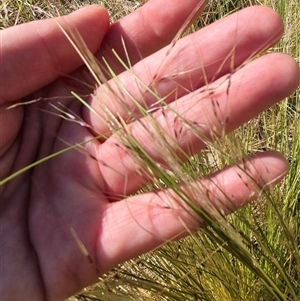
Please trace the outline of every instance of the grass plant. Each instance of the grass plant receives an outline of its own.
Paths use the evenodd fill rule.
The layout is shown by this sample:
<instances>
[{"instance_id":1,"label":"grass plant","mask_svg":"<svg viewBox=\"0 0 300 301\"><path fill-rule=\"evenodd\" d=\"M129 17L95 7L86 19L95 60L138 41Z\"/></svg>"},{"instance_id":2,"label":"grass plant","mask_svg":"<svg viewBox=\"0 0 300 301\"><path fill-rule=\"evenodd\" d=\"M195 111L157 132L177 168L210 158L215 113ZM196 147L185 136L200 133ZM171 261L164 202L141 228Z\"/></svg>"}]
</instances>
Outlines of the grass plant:
<instances>
[{"instance_id":1,"label":"grass plant","mask_svg":"<svg viewBox=\"0 0 300 301\"><path fill-rule=\"evenodd\" d=\"M148 254L140 256L117 267L107 275L103 275L97 284L84 290L75 298L79 300L101 300L105 301L132 300L141 300L175 301L179 300L254 301L293 301L300 300L300 164L300 133L299 90L292 95L234 132L214 143L209 140L207 149L184 162L187 155L182 151L181 156L176 155L168 145L175 142L171 136L164 140L160 134L161 147L165 148L167 165L172 166L172 170L163 169L148 154L143 147L130 133L122 120L109 120L107 126L117 133L122 128L121 142L128 147L154 184L146 189L171 188L206 223L206 227L188 237L175 242L170 242ZM199 187L189 187L189 194L177 183L186 183L193 179L202 177L240 159L244 156L264 149L274 149L283 153L290 163L290 170L284 181L271 192L261 193L258 200L226 218L216 211L211 215L195 206L191 197ZM272 50L288 53L300 62L299 40L300 36L300 3L296 0L285 1L277 0L211 0L208 4L202 16L191 25L189 32L194 31L244 7L257 4L270 6L280 14L285 24L285 36ZM0 7L2 18L0 26L3 28L35 19L45 18L59 14L64 14L94 1L48 1L44 0L30 1L4 0ZM99 2L109 10L114 21L139 7L144 1L115 0ZM149 123L158 136L162 130L149 113L150 108L143 108L133 99L140 114L149 118ZM133 73L133 77L140 89L153 94L159 103L165 102L156 94L155 87L145 86ZM116 93L126 93L111 69L106 66L111 77L115 79ZM129 61L121 62L128 71L132 70ZM183 123L196 131L195 126L182 118ZM93 64L86 57L88 66ZM224 80L228 86L229 77Z\"/></svg>"}]
</instances>

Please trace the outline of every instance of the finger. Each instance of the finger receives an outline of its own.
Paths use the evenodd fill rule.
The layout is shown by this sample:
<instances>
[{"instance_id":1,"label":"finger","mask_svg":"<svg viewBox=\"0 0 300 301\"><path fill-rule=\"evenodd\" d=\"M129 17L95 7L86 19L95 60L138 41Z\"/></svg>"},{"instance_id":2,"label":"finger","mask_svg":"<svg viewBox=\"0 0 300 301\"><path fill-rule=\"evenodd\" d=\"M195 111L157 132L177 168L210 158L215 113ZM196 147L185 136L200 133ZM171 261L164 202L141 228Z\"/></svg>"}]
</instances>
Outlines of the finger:
<instances>
[{"instance_id":1,"label":"finger","mask_svg":"<svg viewBox=\"0 0 300 301\"><path fill-rule=\"evenodd\" d=\"M1 74L0 87L1 93L0 104L16 100L21 98L52 82L62 74L68 73L80 66L83 62L61 30L57 23L66 29L77 30L83 38L91 51L95 52L99 47L103 37L107 31L109 25L107 12L102 8L98 6L91 6L75 12L67 16L48 20L37 21L21 25L6 29L0 32L1 46Z\"/></svg>"},{"instance_id":2,"label":"finger","mask_svg":"<svg viewBox=\"0 0 300 301\"><path fill-rule=\"evenodd\" d=\"M110 50L115 49L122 59L127 62L122 39L123 39L126 46L126 50L130 57L130 62L133 64L167 45L189 18L191 23L194 18L198 15L204 6L205 0L192 0L180 1L166 0L151 0L134 12L115 23L111 26L100 49L99 58L104 55L109 64L117 74L124 70L124 69Z\"/></svg>"},{"instance_id":3,"label":"finger","mask_svg":"<svg viewBox=\"0 0 300 301\"><path fill-rule=\"evenodd\" d=\"M134 123L128 127L133 138L146 155L156 162L162 163L172 170L172 160L178 156L185 160L190 155L196 153L206 145L207 140L215 139L238 127L278 101L289 95L296 89L299 82L299 67L293 59L283 54L270 54L254 61L237 72L230 77L231 84L228 92L228 82L221 79L212 85L218 87L211 95L210 91L205 94L197 91L178 100L165 109L155 113L152 118L148 117ZM109 196L133 193L147 183L147 177L140 174L147 174L147 169L143 165L143 158L139 156L130 142L123 142L131 136L122 134L116 134L104 142L100 148L98 156L105 165L99 165L104 178L105 188Z\"/></svg>"},{"instance_id":4,"label":"finger","mask_svg":"<svg viewBox=\"0 0 300 301\"><path fill-rule=\"evenodd\" d=\"M98 133L104 134L109 133L109 120L116 115L126 121L139 117L138 103L152 109L161 98L165 102L170 102L179 97L202 86L211 81L235 69L246 60L264 48L276 42L281 36L283 29L282 21L276 13L267 7L250 7L217 22L201 30L197 33L179 41L168 55L170 46L138 63L131 72L122 73L117 80L111 80L108 85L102 85L97 91L96 95L91 97L90 103L97 113L95 114L85 107L83 112L84 118L94 129Z\"/></svg>"},{"instance_id":5,"label":"finger","mask_svg":"<svg viewBox=\"0 0 300 301\"><path fill-rule=\"evenodd\" d=\"M98 241L97 249L100 266L100 270L104 272L124 261L137 256L142 253L152 250L161 244L188 234L187 229L197 230L202 221L195 218L195 214L191 214L184 203L174 192L168 190L155 193L150 193L135 196L121 202L109 204L105 216L105 224L101 224L101 236ZM264 152L251 157L245 163L228 167L194 184L186 187L192 202L206 210L210 210L209 214L214 215L214 209L227 214L245 205L256 198L261 191L261 186L265 189L274 184L279 182L286 173L288 168L286 160L278 152Z\"/></svg>"}]
</instances>

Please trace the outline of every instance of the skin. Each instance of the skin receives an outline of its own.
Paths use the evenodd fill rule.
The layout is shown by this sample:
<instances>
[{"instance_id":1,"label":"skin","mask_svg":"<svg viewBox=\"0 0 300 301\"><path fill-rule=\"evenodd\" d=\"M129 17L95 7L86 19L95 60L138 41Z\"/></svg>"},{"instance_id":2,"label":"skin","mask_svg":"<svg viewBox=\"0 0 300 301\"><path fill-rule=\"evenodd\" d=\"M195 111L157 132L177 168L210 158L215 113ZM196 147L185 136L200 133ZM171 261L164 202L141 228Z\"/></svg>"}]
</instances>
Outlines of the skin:
<instances>
[{"instance_id":1,"label":"skin","mask_svg":"<svg viewBox=\"0 0 300 301\"><path fill-rule=\"evenodd\" d=\"M82 92L82 85L75 86L68 74L74 79L87 72L78 56L54 20L44 20L7 29L1 32L0 131L0 173L1 179L37 160L73 144L91 139L96 133L106 138L87 143L85 153L73 150L37 166L0 187L1 196L0 209L0 292L1 300L62 300L95 281L98 276L126 260L148 251L168 240L188 234L177 215L178 211L194 231L197 224L179 205L181 200L167 191L127 197L148 182L137 171L138 167L127 150L102 122L70 96L70 80L74 91ZM167 49L158 50L170 42L199 1L150 0L144 7L110 26L107 11L97 6L89 7L57 20L64 28L77 28L90 50L99 58L104 55L131 93L138 96L139 90L131 75L123 71L119 63L112 57L111 46L122 54L121 34L124 39L137 75L151 85L155 72L160 71L156 88L165 99L188 120L201 123L204 136L212 136L209 129L217 127L219 119L224 122L226 131L231 131L294 91L299 83L299 68L293 59L283 54L268 54L237 70L231 77L230 95L221 76L230 73L232 62L226 59L235 48L235 67L239 66L258 50L264 49L278 41L283 33L282 21L276 13L266 7L251 7L212 25L176 44L166 60ZM242 174L242 180L238 175L236 166L230 166L193 184L202 189L212 191L211 203L226 214L254 199L258 192L249 176ZM280 181L287 171L287 163L281 154L270 151L252 156L245 161L250 175L261 186L267 187ZM41 98L52 99L51 104L61 103L92 126L93 130L62 119L54 114L58 112L45 101L6 110L7 107L24 99L28 100ZM139 121L129 126L131 132L155 160L164 164L161 147L154 137L145 132ZM109 105L114 102L120 116L126 119L126 113L116 96L106 101L104 88L98 88L85 100L104 116L96 99L100 97ZM191 155L205 146L202 140L184 127L184 135L178 136L178 143ZM203 66L209 79L217 88L214 96L220 104L220 113L216 119L210 97L201 95L197 89L204 85ZM170 134L176 127L173 118L159 110L152 115ZM82 242L89 254L89 260L77 244ZM199 197L194 200L205 207L207 200ZM154 99L148 96L145 100L150 106ZM132 106L130 100L124 97L122 102ZM161 69L157 64L162 61L168 62ZM181 75L167 80L179 70ZM181 88L175 96L174 89L179 84ZM166 202L176 210L166 209ZM219 73L220 62L226 62ZM146 124L150 124L148 119L141 119ZM220 193L216 186L223 190L224 194Z\"/></svg>"}]
</instances>

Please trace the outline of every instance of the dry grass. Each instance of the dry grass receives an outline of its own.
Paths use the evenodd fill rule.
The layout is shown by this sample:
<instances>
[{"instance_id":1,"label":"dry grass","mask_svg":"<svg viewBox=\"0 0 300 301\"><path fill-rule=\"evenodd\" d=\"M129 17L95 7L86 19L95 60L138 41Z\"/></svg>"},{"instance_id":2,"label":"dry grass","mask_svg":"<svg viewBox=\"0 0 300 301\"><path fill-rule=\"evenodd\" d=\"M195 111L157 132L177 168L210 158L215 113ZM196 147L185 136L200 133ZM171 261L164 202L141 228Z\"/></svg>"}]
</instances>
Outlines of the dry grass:
<instances>
[{"instance_id":1,"label":"dry grass","mask_svg":"<svg viewBox=\"0 0 300 301\"><path fill-rule=\"evenodd\" d=\"M285 181L273 194L262 196L260 206L257 202L229 219L232 241L227 236L224 240L212 234L217 228L210 233L195 234L189 238L168 245L148 255L144 255L124 264L102 278L100 282L92 288L87 289L77 296L77 300L218 300L266 300L299 300L300 290L299 282L300 264L299 248L300 240L299 188L300 184L300 143L299 90L292 96L233 133L220 144L213 145L211 149L193 158L186 164L190 167L191 173L195 171L195 165L204 167L196 173L205 174L230 162L237 154L228 151L234 144L239 155L246 154L264 149L277 149L284 153L291 163L290 172ZM300 26L299 22L300 6L297 0L286 1L272 0L224 0L220 1L214 0L209 2L207 7L201 18L192 25L192 31L204 26L237 10L250 5L259 4L269 5L281 14L286 26L286 32L282 40L273 50L285 52L300 60L299 40ZM90 4L94 1L20 1L4 0L1 6L1 28L34 20L67 13L84 5ZM99 3L109 9L112 21L116 20L136 9L146 1L112 0ZM257 266L253 267L251 263L255 258ZM269 278L274 282L274 286L267 282ZM295 244L290 244L290 239L296 240ZM241 243L245 248L238 249Z\"/></svg>"}]
</instances>

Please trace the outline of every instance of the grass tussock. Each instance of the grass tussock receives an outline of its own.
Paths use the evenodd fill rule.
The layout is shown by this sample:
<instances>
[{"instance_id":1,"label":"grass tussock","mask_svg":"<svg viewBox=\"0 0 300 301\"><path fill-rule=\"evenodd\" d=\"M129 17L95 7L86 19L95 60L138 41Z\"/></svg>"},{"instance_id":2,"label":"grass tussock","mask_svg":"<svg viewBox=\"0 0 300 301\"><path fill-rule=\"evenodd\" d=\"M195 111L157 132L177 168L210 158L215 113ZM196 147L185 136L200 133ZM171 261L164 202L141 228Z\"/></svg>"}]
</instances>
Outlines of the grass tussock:
<instances>
[{"instance_id":1,"label":"grass tussock","mask_svg":"<svg viewBox=\"0 0 300 301\"><path fill-rule=\"evenodd\" d=\"M164 301L187 300L214 300L218 301L237 300L271 300L290 301L300 300L300 194L300 138L299 89L291 96L232 133L215 142L205 137L207 144L206 150L185 161L188 155L183 149L175 151L170 147L177 141L171 135L166 138L160 134L163 129L149 113L153 107L144 108L132 97L138 113L146 117L149 123L139 125L154 136L166 154L165 164L169 168L162 168L147 152L142 144L134 138L122 119L106 119L106 126L117 134L122 143L127 147L141 167L141 172L151 178L153 184L143 190L171 188L198 217L205 221L206 227L188 237L175 242L171 242L150 253L127 262L102 277L97 284L78 295L76 300L158 300ZM258 200L225 219L222 214L215 212L211 215L195 206L192 195L199 193L199 187L190 186L188 193L178 183L187 183L192 179L200 178L252 153L267 149L274 149L282 152L289 161L290 170L284 181L271 192L261 193ZM283 38L271 51L286 52L300 62L299 40L300 36L300 4L295 0L288 1L266 0L224 0L220 1L210 1L201 17L192 24L187 32L195 31L244 7L257 4L270 6L280 14L285 24L285 33ZM92 1L20 1L4 0L1 6L2 28L36 19L67 13L83 5L91 4ZM114 0L101 2L110 12L112 19L116 20L136 9L145 1ZM115 74L103 60L102 66L114 81L113 87L109 87L110 92L121 96L127 93ZM140 90L152 94L158 103L165 104L156 92L155 85L146 85L132 72L133 79ZM184 125L190 128L197 135L202 135L196 126L178 115ZM129 62L121 62L128 71L133 72ZM91 58L86 57L86 65L92 65ZM223 80L229 86L230 77ZM86 103L77 96L86 106Z\"/></svg>"}]
</instances>

